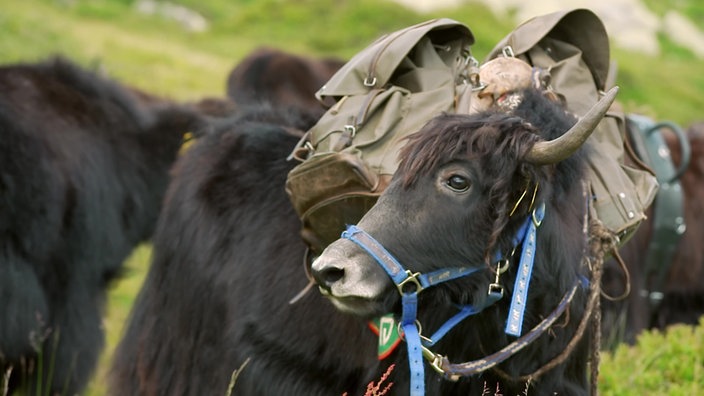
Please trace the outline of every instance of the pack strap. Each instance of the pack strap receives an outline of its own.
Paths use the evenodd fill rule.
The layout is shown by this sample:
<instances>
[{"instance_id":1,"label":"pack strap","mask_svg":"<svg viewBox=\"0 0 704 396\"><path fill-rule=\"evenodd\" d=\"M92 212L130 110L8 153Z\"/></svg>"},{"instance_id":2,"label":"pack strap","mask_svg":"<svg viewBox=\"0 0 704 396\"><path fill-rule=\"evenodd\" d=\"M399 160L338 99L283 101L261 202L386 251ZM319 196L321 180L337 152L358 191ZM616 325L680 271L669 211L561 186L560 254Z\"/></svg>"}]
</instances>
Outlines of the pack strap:
<instances>
[{"instance_id":1,"label":"pack strap","mask_svg":"<svg viewBox=\"0 0 704 396\"><path fill-rule=\"evenodd\" d=\"M403 290L410 291L410 286L414 286L416 294L426 288L472 274L485 268L479 267L459 267L445 268L424 274L407 270L398 262L394 256L390 253L377 241L367 233L355 225L350 225L342 234L342 238L348 239L355 243L362 248L376 260L389 276L396 285L402 295L406 294Z\"/></svg>"},{"instance_id":2,"label":"pack strap","mask_svg":"<svg viewBox=\"0 0 704 396\"><path fill-rule=\"evenodd\" d=\"M395 284L402 298L402 309L401 326L406 343L411 376L410 381L410 396L423 396L425 392L425 383L423 359L428 353L427 347L423 345L417 321L417 314L418 294L425 288L465 276L469 275L484 268L455 267L438 270L427 274L415 273L405 269L387 249L362 229L354 225L350 225L342 234L342 238L349 239L370 254L385 271ZM483 307L478 310L470 308L462 309L459 314L452 317L434 336L440 338L458 323L469 315L480 311Z\"/></svg>"},{"instance_id":3,"label":"pack strap","mask_svg":"<svg viewBox=\"0 0 704 396\"><path fill-rule=\"evenodd\" d=\"M671 122L662 122L656 123L647 117L630 113L627 118L631 125L635 126L633 133L638 135L632 137L639 155L652 169L660 186L653 202L653 233L647 248L645 267L646 278L643 289L639 291L643 297L647 298L652 313L657 312L664 296L664 288L667 272L680 240L686 229L684 210L684 192L679 180L689 164L691 157L691 148L685 133L675 124ZM678 139L682 156L681 162L676 168L673 163L670 151L660 131L665 128L674 132Z\"/></svg>"},{"instance_id":4,"label":"pack strap","mask_svg":"<svg viewBox=\"0 0 704 396\"><path fill-rule=\"evenodd\" d=\"M455 364L451 363L447 357L438 354L434 355L434 360L435 364L431 365L440 373L443 374L449 379L455 381L462 377L475 375L492 368L501 363L515 354L531 343L546 331L566 310L583 281L579 278L565 294L556 308L544 319L530 331L515 341L498 351L488 356L473 361Z\"/></svg>"},{"instance_id":5,"label":"pack strap","mask_svg":"<svg viewBox=\"0 0 704 396\"><path fill-rule=\"evenodd\" d=\"M513 292L506 325L505 332L510 335L518 337L521 333L527 298L534 263L536 246L537 229L542 222L545 212L545 204L542 203L534 210L529 222L527 220L528 228L522 244L522 251L517 275L515 281L514 292Z\"/></svg>"},{"instance_id":6,"label":"pack strap","mask_svg":"<svg viewBox=\"0 0 704 396\"><path fill-rule=\"evenodd\" d=\"M433 335L430 339L421 336L417 319L418 294L426 288L472 274L485 268L456 267L446 268L425 274L406 270L386 248L369 234L355 225L349 225L340 237L353 241L364 250L380 265L395 284L402 298L402 315L400 324L406 342L411 376L410 391L412 396L423 396L425 387L423 357L429 360L432 367L443 374L448 374L441 365L443 357L430 351L428 347L432 346L465 318L480 312L500 299L504 293L492 293L491 285L484 303L478 306L467 305L459 307L459 312L444 323ZM536 231L544 216L545 206L542 202L524 222L513 239L514 247L522 243L524 247L520 266L527 266L529 278L534 259ZM532 332L510 345L504 354L498 357L490 367L506 359L542 334L562 313L574 294L574 290L563 306L561 305L542 323L544 327L537 326ZM528 288L528 283L523 279L520 284L522 292L518 299L522 305L509 312L520 311L520 321L518 326L520 331ZM523 265L523 260L530 261ZM480 368L481 372L487 368Z\"/></svg>"}]
</instances>

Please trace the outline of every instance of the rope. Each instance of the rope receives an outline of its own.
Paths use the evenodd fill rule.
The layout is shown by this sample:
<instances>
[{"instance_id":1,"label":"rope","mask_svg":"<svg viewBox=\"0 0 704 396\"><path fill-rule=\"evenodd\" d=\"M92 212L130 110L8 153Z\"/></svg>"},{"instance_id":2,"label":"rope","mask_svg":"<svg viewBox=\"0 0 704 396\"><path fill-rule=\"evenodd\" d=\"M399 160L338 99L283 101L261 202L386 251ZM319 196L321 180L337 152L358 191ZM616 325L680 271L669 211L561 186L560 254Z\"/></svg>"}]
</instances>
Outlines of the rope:
<instances>
[{"instance_id":1,"label":"rope","mask_svg":"<svg viewBox=\"0 0 704 396\"><path fill-rule=\"evenodd\" d=\"M593 278L592 283L596 290L600 290L600 286L603 269L604 259L610 253L617 252L618 244L618 238L615 233L607 229L602 222L592 216L590 223L590 248L593 259L592 274ZM598 382L600 355L601 337L601 318L600 299L596 298L593 314L592 326L590 370L590 395L594 396L598 395Z\"/></svg>"},{"instance_id":2,"label":"rope","mask_svg":"<svg viewBox=\"0 0 704 396\"><path fill-rule=\"evenodd\" d=\"M573 337L562 352L547 363L532 373L516 377L512 376L498 368L493 368L497 373L505 379L512 381L526 381L533 382L537 381L539 377L561 364L570 356L576 346L582 338L589 322L589 320L599 299L598 286L594 286L594 282L590 282L590 290L588 303L585 313L580 322L578 328Z\"/></svg>"},{"instance_id":3,"label":"rope","mask_svg":"<svg viewBox=\"0 0 704 396\"><path fill-rule=\"evenodd\" d=\"M604 258L608 253L616 250L618 239L615 234L607 229L598 219L592 218L589 225L589 244L592 259L586 259L592 274L587 305L585 312L573 337L562 352L550 361L532 373L527 375L516 377L510 375L497 367L493 368L495 372L505 379L512 381L519 381L534 382L541 376L566 360L582 338L590 319L592 332L590 340L590 394L594 396L598 395L598 383L601 337L601 323L600 300L601 290L600 286L603 270Z\"/></svg>"},{"instance_id":4,"label":"rope","mask_svg":"<svg viewBox=\"0 0 704 396\"><path fill-rule=\"evenodd\" d=\"M617 296L612 296L602 290L601 294L604 299L611 301L620 301L626 298L631 292L631 288L630 273L625 263L618 250L619 249L615 249L611 252L615 260L619 265L624 275L624 290L622 294Z\"/></svg>"},{"instance_id":5,"label":"rope","mask_svg":"<svg viewBox=\"0 0 704 396\"><path fill-rule=\"evenodd\" d=\"M296 303L306 295L316 284L315 280L310 272L310 266L313 260L311 248L307 248L303 257L303 264L305 275L308 280L307 285L290 300L289 299L289 304L292 305Z\"/></svg>"}]
</instances>

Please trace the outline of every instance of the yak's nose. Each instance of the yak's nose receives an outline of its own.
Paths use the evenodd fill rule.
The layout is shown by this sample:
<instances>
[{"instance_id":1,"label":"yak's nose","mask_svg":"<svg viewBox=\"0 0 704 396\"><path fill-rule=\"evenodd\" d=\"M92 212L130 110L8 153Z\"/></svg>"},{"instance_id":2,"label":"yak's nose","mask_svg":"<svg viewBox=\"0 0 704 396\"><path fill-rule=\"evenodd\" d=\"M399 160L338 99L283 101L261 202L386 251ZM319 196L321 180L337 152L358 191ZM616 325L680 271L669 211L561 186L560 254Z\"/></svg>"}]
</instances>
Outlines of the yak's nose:
<instances>
[{"instance_id":1,"label":"yak's nose","mask_svg":"<svg viewBox=\"0 0 704 396\"><path fill-rule=\"evenodd\" d=\"M369 255L352 242L347 240L341 239L328 246L313 262L311 268L311 273L323 294L336 299L353 298L372 300L378 298L384 291L390 280L382 270Z\"/></svg>"},{"instance_id":2,"label":"yak's nose","mask_svg":"<svg viewBox=\"0 0 704 396\"><path fill-rule=\"evenodd\" d=\"M314 261L312 267L312 274L319 286L329 291L332 287L332 285L341 280L345 274L345 270L340 266L336 265L324 256L321 256Z\"/></svg>"}]
</instances>

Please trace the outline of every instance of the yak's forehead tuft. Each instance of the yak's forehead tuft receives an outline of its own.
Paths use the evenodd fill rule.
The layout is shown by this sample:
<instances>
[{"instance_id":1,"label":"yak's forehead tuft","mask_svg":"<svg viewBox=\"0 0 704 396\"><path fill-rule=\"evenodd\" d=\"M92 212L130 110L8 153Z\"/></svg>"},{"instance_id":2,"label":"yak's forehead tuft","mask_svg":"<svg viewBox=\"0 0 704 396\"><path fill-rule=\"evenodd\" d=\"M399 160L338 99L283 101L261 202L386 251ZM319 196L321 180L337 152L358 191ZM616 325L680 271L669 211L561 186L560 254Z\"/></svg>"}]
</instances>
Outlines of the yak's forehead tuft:
<instances>
[{"instance_id":1,"label":"yak's forehead tuft","mask_svg":"<svg viewBox=\"0 0 704 396\"><path fill-rule=\"evenodd\" d=\"M524 144L520 144L521 140L532 145L537 138L532 127L522 119L501 113L482 113L473 115L445 114L437 117L428 122L419 132L409 136L407 145L403 148L400 154L400 164L397 173L403 176L405 185L411 185L421 176L427 174L440 165L457 158L472 158L505 152L512 149L518 154Z\"/></svg>"}]
</instances>

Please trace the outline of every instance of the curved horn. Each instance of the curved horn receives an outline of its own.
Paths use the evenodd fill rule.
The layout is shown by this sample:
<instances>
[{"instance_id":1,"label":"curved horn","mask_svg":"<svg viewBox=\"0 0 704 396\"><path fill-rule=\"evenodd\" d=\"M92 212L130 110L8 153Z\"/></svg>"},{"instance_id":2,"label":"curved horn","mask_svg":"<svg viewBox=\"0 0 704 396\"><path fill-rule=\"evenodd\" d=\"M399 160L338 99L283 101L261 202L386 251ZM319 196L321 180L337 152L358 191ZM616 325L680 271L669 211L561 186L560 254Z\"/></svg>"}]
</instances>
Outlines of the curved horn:
<instances>
[{"instance_id":1,"label":"curved horn","mask_svg":"<svg viewBox=\"0 0 704 396\"><path fill-rule=\"evenodd\" d=\"M536 143L526 156L525 161L538 165L554 164L567 158L579 148L591 134L603 117L614 101L619 88L615 86L608 91L601 100L594 105L573 127L560 137L550 141L545 141Z\"/></svg>"}]
</instances>

